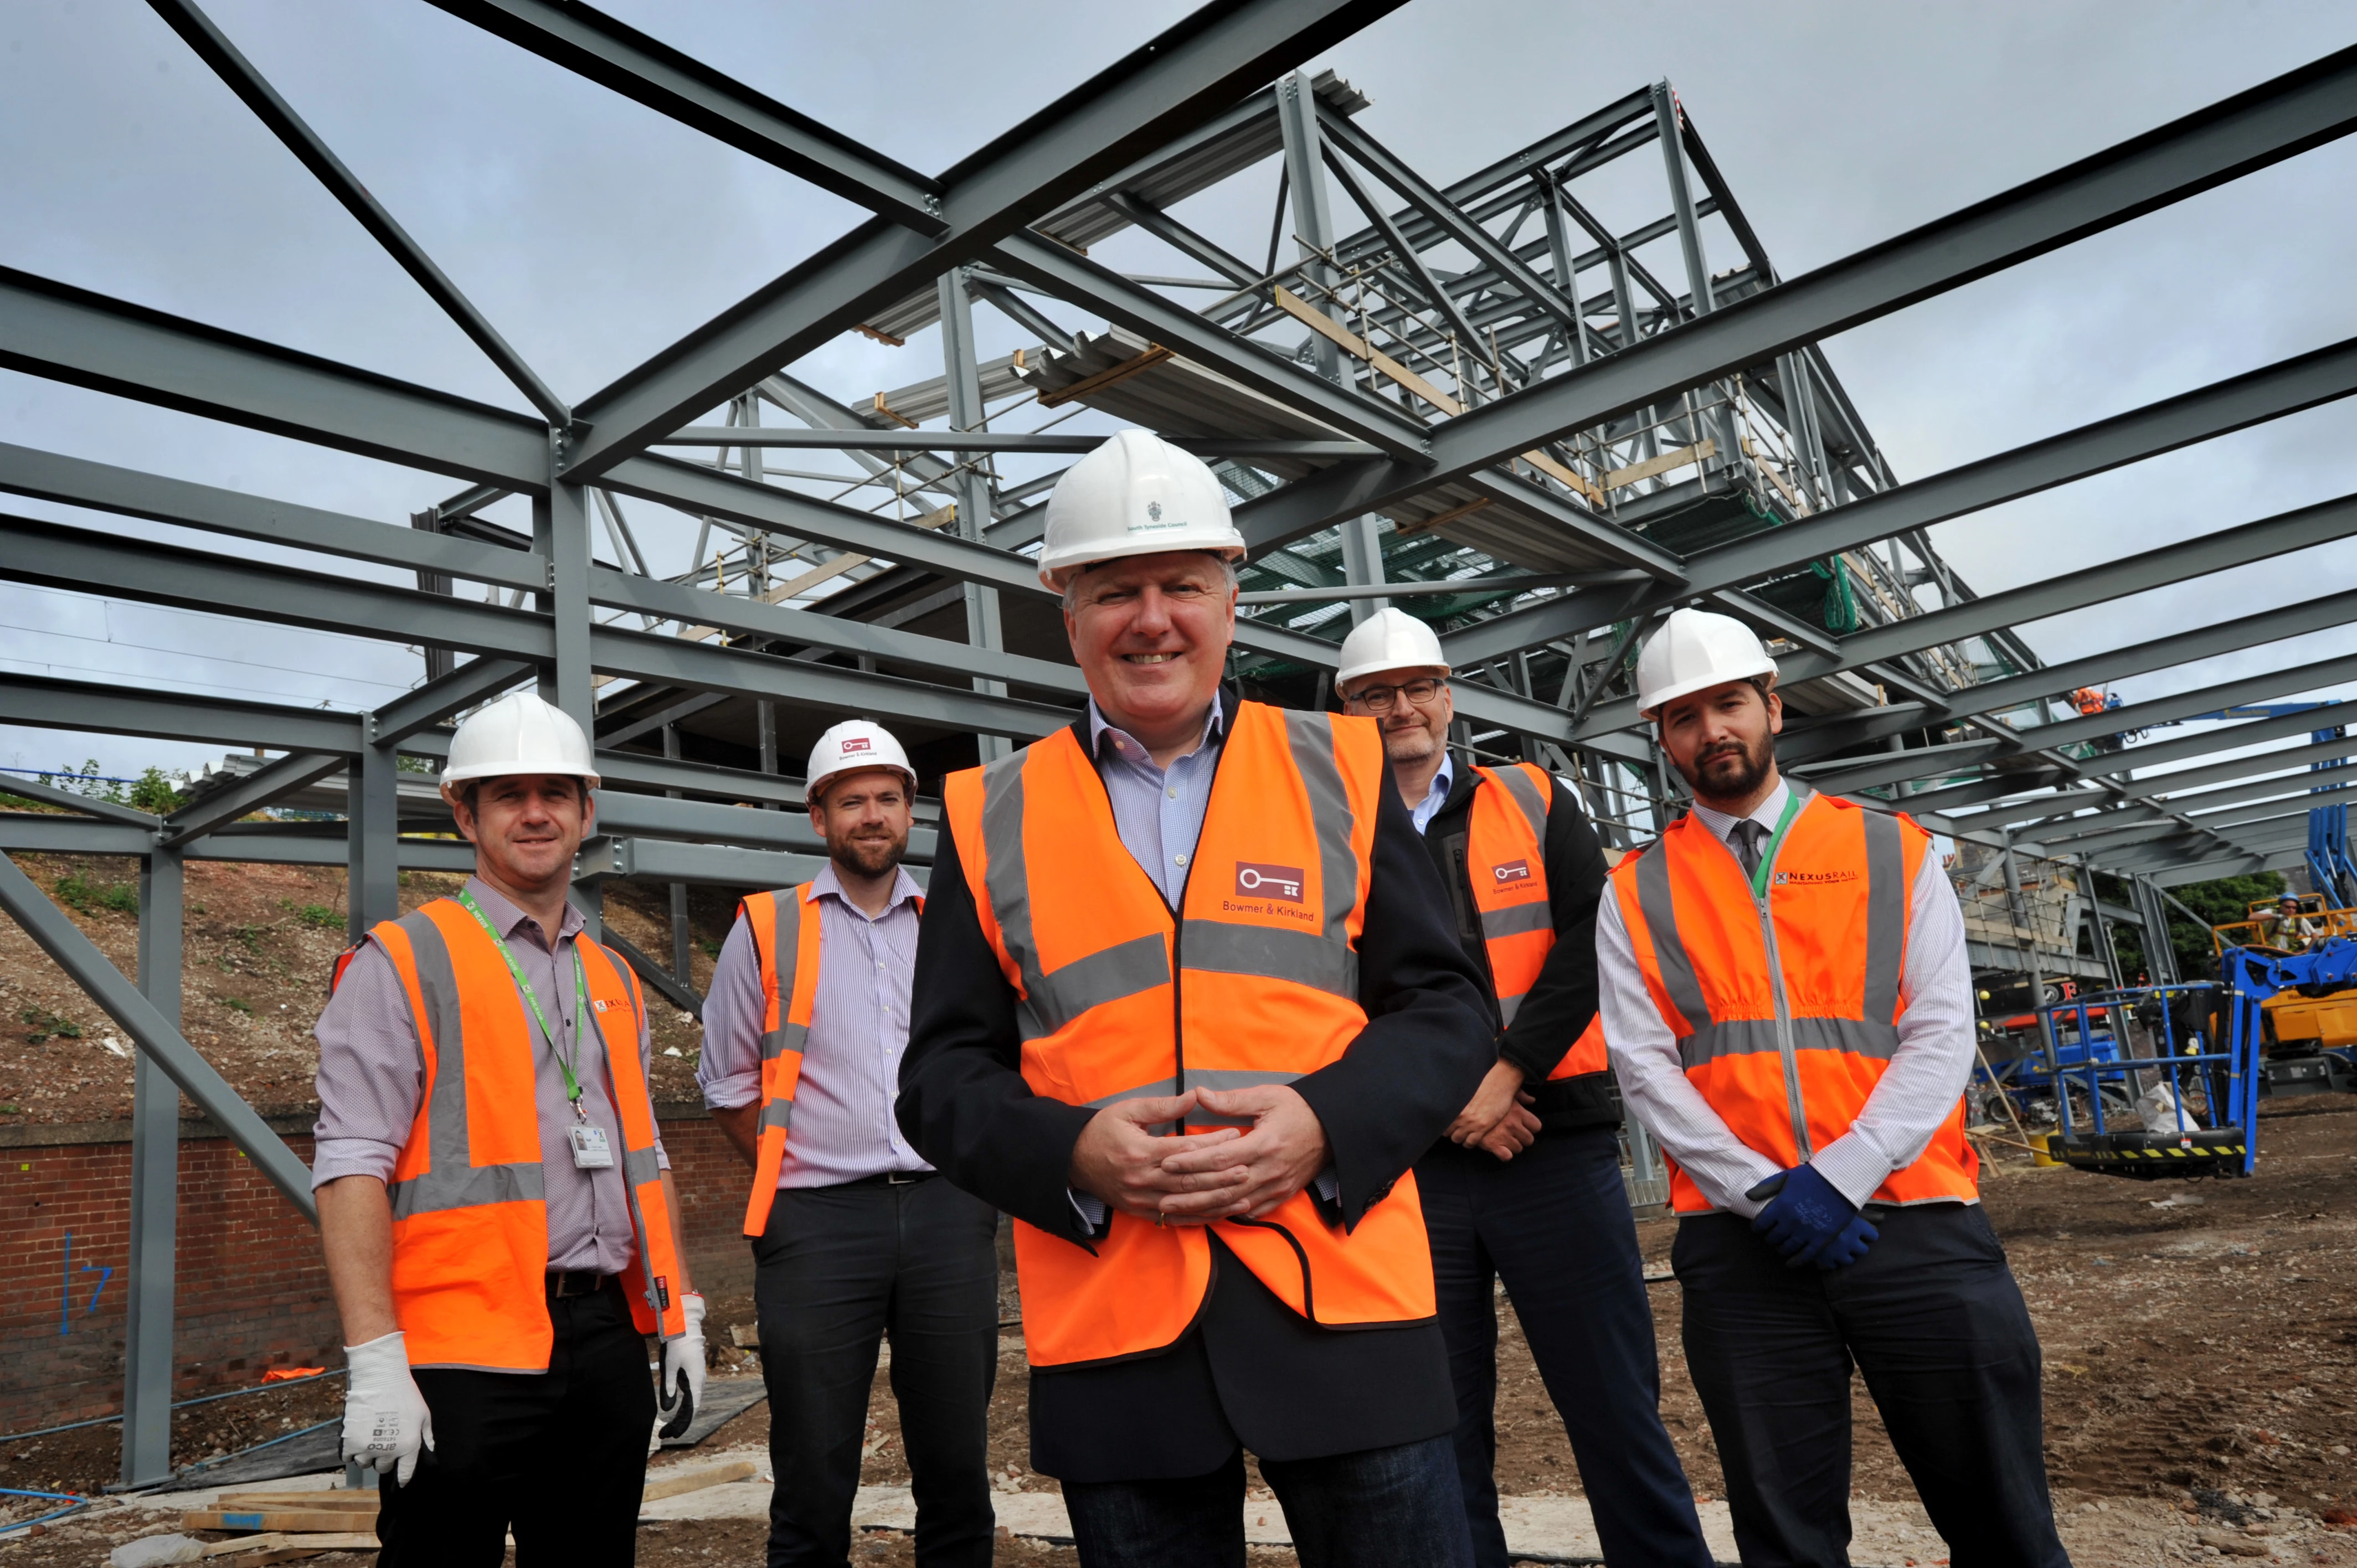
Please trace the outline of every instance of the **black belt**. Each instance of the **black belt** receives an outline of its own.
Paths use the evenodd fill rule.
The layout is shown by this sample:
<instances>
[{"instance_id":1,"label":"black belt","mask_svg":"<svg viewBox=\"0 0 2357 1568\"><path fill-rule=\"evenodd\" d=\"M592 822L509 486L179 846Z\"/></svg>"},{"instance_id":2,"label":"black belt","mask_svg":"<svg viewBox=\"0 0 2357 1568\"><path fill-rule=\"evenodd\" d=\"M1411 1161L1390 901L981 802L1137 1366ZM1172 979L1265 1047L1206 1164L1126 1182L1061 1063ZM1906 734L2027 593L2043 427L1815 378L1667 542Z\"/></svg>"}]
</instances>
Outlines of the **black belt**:
<instances>
[{"instance_id":1,"label":"black belt","mask_svg":"<svg viewBox=\"0 0 2357 1568\"><path fill-rule=\"evenodd\" d=\"M847 1186L885 1186L895 1187L911 1185L931 1179L938 1175L937 1171L929 1169L917 1171L887 1171L842 1184Z\"/></svg>"},{"instance_id":2,"label":"black belt","mask_svg":"<svg viewBox=\"0 0 2357 1568\"><path fill-rule=\"evenodd\" d=\"M618 1277L591 1271L552 1271L545 1275L547 1297L552 1300L597 1294Z\"/></svg>"}]
</instances>

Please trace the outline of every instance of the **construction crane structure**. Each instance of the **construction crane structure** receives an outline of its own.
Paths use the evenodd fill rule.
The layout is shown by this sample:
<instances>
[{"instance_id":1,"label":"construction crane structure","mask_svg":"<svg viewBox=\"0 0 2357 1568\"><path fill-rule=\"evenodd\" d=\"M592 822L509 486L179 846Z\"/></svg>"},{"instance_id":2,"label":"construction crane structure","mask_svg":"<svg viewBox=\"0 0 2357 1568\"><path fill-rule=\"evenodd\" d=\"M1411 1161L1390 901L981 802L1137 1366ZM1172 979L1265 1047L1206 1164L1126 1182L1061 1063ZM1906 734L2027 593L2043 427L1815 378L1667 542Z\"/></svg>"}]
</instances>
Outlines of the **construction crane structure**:
<instances>
[{"instance_id":1,"label":"construction crane structure","mask_svg":"<svg viewBox=\"0 0 2357 1568\"><path fill-rule=\"evenodd\" d=\"M2249 521L2084 570L1980 595L1942 559L1927 533L2014 499L2310 408L2357 391L2353 339L1926 477L1894 470L1820 342L2357 130L2357 50L2340 53L1798 277L1781 275L1670 84L1646 85L1471 173L1421 171L1370 133L1361 86L1302 67L1400 0L1217 0L935 177L911 168L587 5L549 0L433 0L441 9L866 209L874 216L598 392L547 385L227 36L189 0L150 4L496 365L519 401L495 407L14 270L0 270L0 367L448 477L456 493L415 515L358 516L18 446L0 446L0 491L72 510L70 523L0 514L0 580L424 648L420 683L393 703L303 707L121 683L0 674L0 723L221 745L242 752L161 817L28 782L5 788L70 811L0 812L0 852L124 855L143 865L139 981L127 981L3 854L0 901L138 1045L125 1478L167 1468L175 1111L184 1090L307 1213L307 1172L178 1030L180 869L189 858L348 866L352 931L396 913L401 869L468 869L431 784L456 714L529 682L594 734L605 786L576 885L588 915L613 881L777 886L819 868L791 759L838 716L866 714L903 735L925 780L1072 723L1085 692L1031 560L1056 473L1118 424L1152 427L1214 463L1251 546L1233 674L1272 701L1324 705L1347 627L1386 602L1432 621L1451 660L1464 752L1540 761L1573 785L1614 845L1648 841L1678 808L1675 780L1635 713L1630 666L1647 628L1687 603L1739 616L1773 641L1791 717L1779 757L1815 788L1914 814L1958 844L1960 873L1987 897L1976 966L2104 979L2111 920L2133 921L2165 956L2168 885L2303 860L2314 762L2357 752L2339 737L2188 768L2177 765L2324 728L2330 705L2124 746L2118 737L2234 705L2325 691L2357 675L2351 655L2083 714L2070 693L2348 622L2357 594L2277 607L2049 667L2013 628L2357 533L2357 495ZM938 359L893 389L813 385L797 364L846 332ZM648 982L689 1008L683 913L672 961L629 952ZM132 536L122 518L195 530L185 544ZM1023 347L985 359L976 317ZM909 856L921 875L934 831L920 822Z\"/></svg>"}]
</instances>

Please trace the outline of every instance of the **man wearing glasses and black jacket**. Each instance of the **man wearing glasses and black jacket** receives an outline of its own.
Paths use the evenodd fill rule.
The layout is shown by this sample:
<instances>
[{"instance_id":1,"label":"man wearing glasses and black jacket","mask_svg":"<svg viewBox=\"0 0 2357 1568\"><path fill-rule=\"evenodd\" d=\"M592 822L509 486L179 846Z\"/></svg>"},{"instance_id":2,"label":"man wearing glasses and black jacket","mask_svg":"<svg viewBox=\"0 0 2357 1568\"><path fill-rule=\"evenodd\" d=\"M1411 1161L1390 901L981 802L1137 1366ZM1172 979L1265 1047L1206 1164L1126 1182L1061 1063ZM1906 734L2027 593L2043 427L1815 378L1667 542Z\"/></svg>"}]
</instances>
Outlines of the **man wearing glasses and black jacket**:
<instances>
[{"instance_id":1,"label":"man wearing glasses and black jacket","mask_svg":"<svg viewBox=\"0 0 2357 1568\"><path fill-rule=\"evenodd\" d=\"M1496 1282L1502 1278L1544 1382L1566 1424L1605 1555L1613 1563L1710 1563L1686 1479L1659 1416L1658 1365L1652 1316L1619 1163L1619 1107L1596 1015L1595 918L1609 869L1598 841L1573 796L1536 766L1459 767L1445 750L1453 711L1446 658L1428 625L1389 607L1365 619L1342 644L1337 684L1349 712L1378 722L1394 779L1449 892L1460 944L1487 977L1499 1058L1463 1112L1415 1166L1458 1407L1456 1456L1478 1565L1502 1568L1508 1561L1495 1485Z\"/></svg>"}]
</instances>

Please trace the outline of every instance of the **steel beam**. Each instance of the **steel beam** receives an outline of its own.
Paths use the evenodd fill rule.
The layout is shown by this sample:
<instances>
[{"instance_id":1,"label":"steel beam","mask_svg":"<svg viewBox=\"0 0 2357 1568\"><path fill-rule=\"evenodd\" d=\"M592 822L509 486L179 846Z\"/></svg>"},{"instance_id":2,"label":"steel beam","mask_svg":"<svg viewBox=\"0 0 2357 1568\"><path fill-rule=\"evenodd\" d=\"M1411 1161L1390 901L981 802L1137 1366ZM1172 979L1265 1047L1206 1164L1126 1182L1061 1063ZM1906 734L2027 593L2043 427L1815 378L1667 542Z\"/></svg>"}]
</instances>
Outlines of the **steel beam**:
<instances>
[{"instance_id":1,"label":"steel beam","mask_svg":"<svg viewBox=\"0 0 2357 1568\"><path fill-rule=\"evenodd\" d=\"M1864 251L1715 310L1709 315L1435 426L1427 472L1393 459L1337 466L1239 508L1239 522L1254 548L1270 548L1441 479L1451 478L1574 431L1592 429L1683 392L1917 303L2330 142L2357 127L2357 49L2347 49ZM1798 559L1826 553L1813 542Z\"/></svg>"},{"instance_id":2,"label":"steel beam","mask_svg":"<svg viewBox=\"0 0 2357 1568\"><path fill-rule=\"evenodd\" d=\"M784 887L809 881L827 865L826 857L723 846L600 835L585 842L576 861L576 880L615 878L646 882L673 882L740 887ZM929 876L929 868L910 866L909 873L921 886Z\"/></svg>"},{"instance_id":3,"label":"steel beam","mask_svg":"<svg viewBox=\"0 0 2357 1568\"><path fill-rule=\"evenodd\" d=\"M534 667L523 661L487 658L473 660L393 701L366 716L366 740L379 746L404 742L457 712L490 699L534 674Z\"/></svg>"},{"instance_id":4,"label":"steel beam","mask_svg":"<svg viewBox=\"0 0 2357 1568\"><path fill-rule=\"evenodd\" d=\"M1223 328L1062 245L1027 231L1004 237L993 250L997 264L1190 360L1393 456L1421 462L1426 439L1425 424L1401 408L1319 376Z\"/></svg>"},{"instance_id":5,"label":"steel beam","mask_svg":"<svg viewBox=\"0 0 2357 1568\"><path fill-rule=\"evenodd\" d=\"M2331 740L2147 777L2132 784L2110 784L2106 789L2117 792L2085 796L2074 801L2067 796L2040 800L2034 798L2017 806L1998 807L1975 816L1994 821L2000 816L2016 824L2072 818L2075 810L2100 803L2134 803L2176 799L2179 793L2298 768L2319 760L2357 759L2357 737Z\"/></svg>"},{"instance_id":6,"label":"steel beam","mask_svg":"<svg viewBox=\"0 0 2357 1568\"><path fill-rule=\"evenodd\" d=\"M683 841L793 851L824 856L825 844L804 812L764 811L754 807L681 800L602 789L597 791L597 816L593 832L609 836ZM907 855L913 864L931 864L936 850L936 829L921 825L911 828Z\"/></svg>"},{"instance_id":7,"label":"steel beam","mask_svg":"<svg viewBox=\"0 0 2357 1568\"><path fill-rule=\"evenodd\" d=\"M578 405L576 414L593 428L566 456L572 478L590 477L874 314L931 286L934 279L1196 125L1294 65L1394 9L1399 0L1216 0L947 171L940 179L942 231L931 238L878 219L868 221Z\"/></svg>"},{"instance_id":8,"label":"steel beam","mask_svg":"<svg viewBox=\"0 0 2357 1568\"><path fill-rule=\"evenodd\" d=\"M562 428L570 422L566 407L388 211L192 0L148 0L151 6L347 209L392 257L480 349L554 427Z\"/></svg>"},{"instance_id":9,"label":"steel beam","mask_svg":"<svg viewBox=\"0 0 2357 1568\"><path fill-rule=\"evenodd\" d=\"M0 854L0 905L35 941L164 1071L309 1221L317 1222L307 1167L206 1059L188 1044L165 1013L131 983L6 854Z\"/></svg>"},{"instance_id":10,"label":"steel beam","mask_svg":"<svg viewBox=\"0 0 2357 1568\"><path fill-rule=\"evenodd\" d=\"M946 231L940 184L577 0L429 0L434 5L541 57L917 232L937 236Z\"/></svg>"},{"instance_id":11,"label":"steel beam","mask_svg":"<svg viewBox=\"0 0 2357 1568\"><path fill-rule=\"evenodd\" d=\"M159 827L161 820L151 813L56 787L9 776L0 776L0 792L56 806L100 820L151 830Z\"/></svg>"},{"instance_id":12,"label":"steel beam","mask_svg":"<svg viewBox=\"0 0 2357 1568\"><path fill-rule=\"evenodd\" d=\"M159 848L171 851L343 769L347 760L341 756L299 753L281 757L240 780L168 814L157 833Z\"/></svg>"},{"instance_id":13,"label":"steel beam","mask_svg":"<svg viewBox=\"0 0 2357 1568\"><path fill-rule=\"evenodd\" d=\"M538 491L547 483L547 428L540 421L133 305L13 269L0 268L0 367L361 455L520 491Z\"/></svg>"},{"instance_id":14,"label":"steel beam","mask_svg":"<svg viewBox=\"0 0 2357 1568\"><path fill-rule=\"evenodd\" d=\"M396 524L386 523L6 444L0 444L0 491L404 568L449 575L502 586L538 589L546 584L547 562L534 554Z\"/></svg>"},{"instance_id":15,"label":"steel beam","mask_svg":"<svg viewBox=\"0 0 2357 1568\"><path fill-rule=\"evenodd\" d=\"M2357 339L2351 339L1902 486L1896 487L1774 530L1699 553L1685 563L1690 594L1756 581L1824 556L1910 532L2357 393ZM1471 628L1443 642L1454 660L1494 658L1619 618L1591 595L1573 596ZM1720 320L1750 304L1749 300L1723 308L1712 320ZM1624 722L1618 707L1591 723ZM1663 591L1654 602L1667 603L1674 596Z\"/></svg>"},{"instance_id":16,"label":"steel beam","mask_svg":"<svg viewBox=\"0 0 2357 1568\"><path fill-rule=\"evenodd\" d=\"M2357 678L2357 655L2348 655L2235 680L2022 731L2025 743L2047 750L2100 737L2182 721L2196 714L2330 687ZM2334 720L2304 714L2307 728L2322 727Z\"/></svg>"},{"instance_id":17,"label":"steel beam","mask_svg":"<svg viewBox=\"0 0 2357 1568\"><path fill-rule=\"evenodd\" d=\"M175 1363L174 1349L178 1157L179 1091L154 1057L143 1050L135 1060L132 1163L124 1340L124 1400L121 1447L123 1484L134 1487L168 1480L172 1474L170 1432ZM178 854L159 849L143 858L140 887L138 992L173 1031L181 1024L184 904L184 870Z\"/></svg>"},{"instance_id":18,"label":"steel beam","mask_svg":"<svg viewBox=\"0 0 2357 1568\"><path fill-rule=\"evenodd\" d=\"M356 755L363 743L356 717L316 709L189 695L165 695L103 684L0 673L0 722L35 727L292 751L333 751L345 756Z\"/></svg>"},{"instance_id":19,"label":"steel beam","mask_svg":"<svg viewBox=\"0 0 2357 1568\"><path fill-rule=\"evenodd\" d=\"M844 430L764 426L696 425L675 431L651 445L857 451L906 456L929 452L1084 454L1104 444L1104 435L945 429L895 430ZM1335 439L1260 439L1246 437L1175 435L1165 438L1170 446L1205 456L1350 459L1379 455L1380 449L1363 441Z\"/></svg>"}]
</instances>

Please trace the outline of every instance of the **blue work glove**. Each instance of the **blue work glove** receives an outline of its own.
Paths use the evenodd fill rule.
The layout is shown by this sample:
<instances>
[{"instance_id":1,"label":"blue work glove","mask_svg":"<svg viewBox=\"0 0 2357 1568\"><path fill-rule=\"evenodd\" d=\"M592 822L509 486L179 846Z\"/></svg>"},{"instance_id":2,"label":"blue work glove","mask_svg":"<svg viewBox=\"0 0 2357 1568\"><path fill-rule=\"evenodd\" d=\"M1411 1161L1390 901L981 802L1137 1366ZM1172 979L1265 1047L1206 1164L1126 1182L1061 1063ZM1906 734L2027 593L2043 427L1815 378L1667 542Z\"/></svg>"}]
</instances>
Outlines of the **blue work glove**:
<instances>
[{"instance_id":1,"label":"blue work glove","mask_svg":"<svg viewBox=\"0 0 2357 1568\"><path fill-rule=\"evenodd\" d=\"M1813 1261L1827 1271L1854 1262L1878 1235L1877 1229L1864 1219L1853 1204L1810 1165L1804 1164L1766 1178L1748 1191L1747 1197L1767 1204L1753 1220L1753 1229L1779 1251L1792 1268Z\"/></svg>"}]
</instances>

